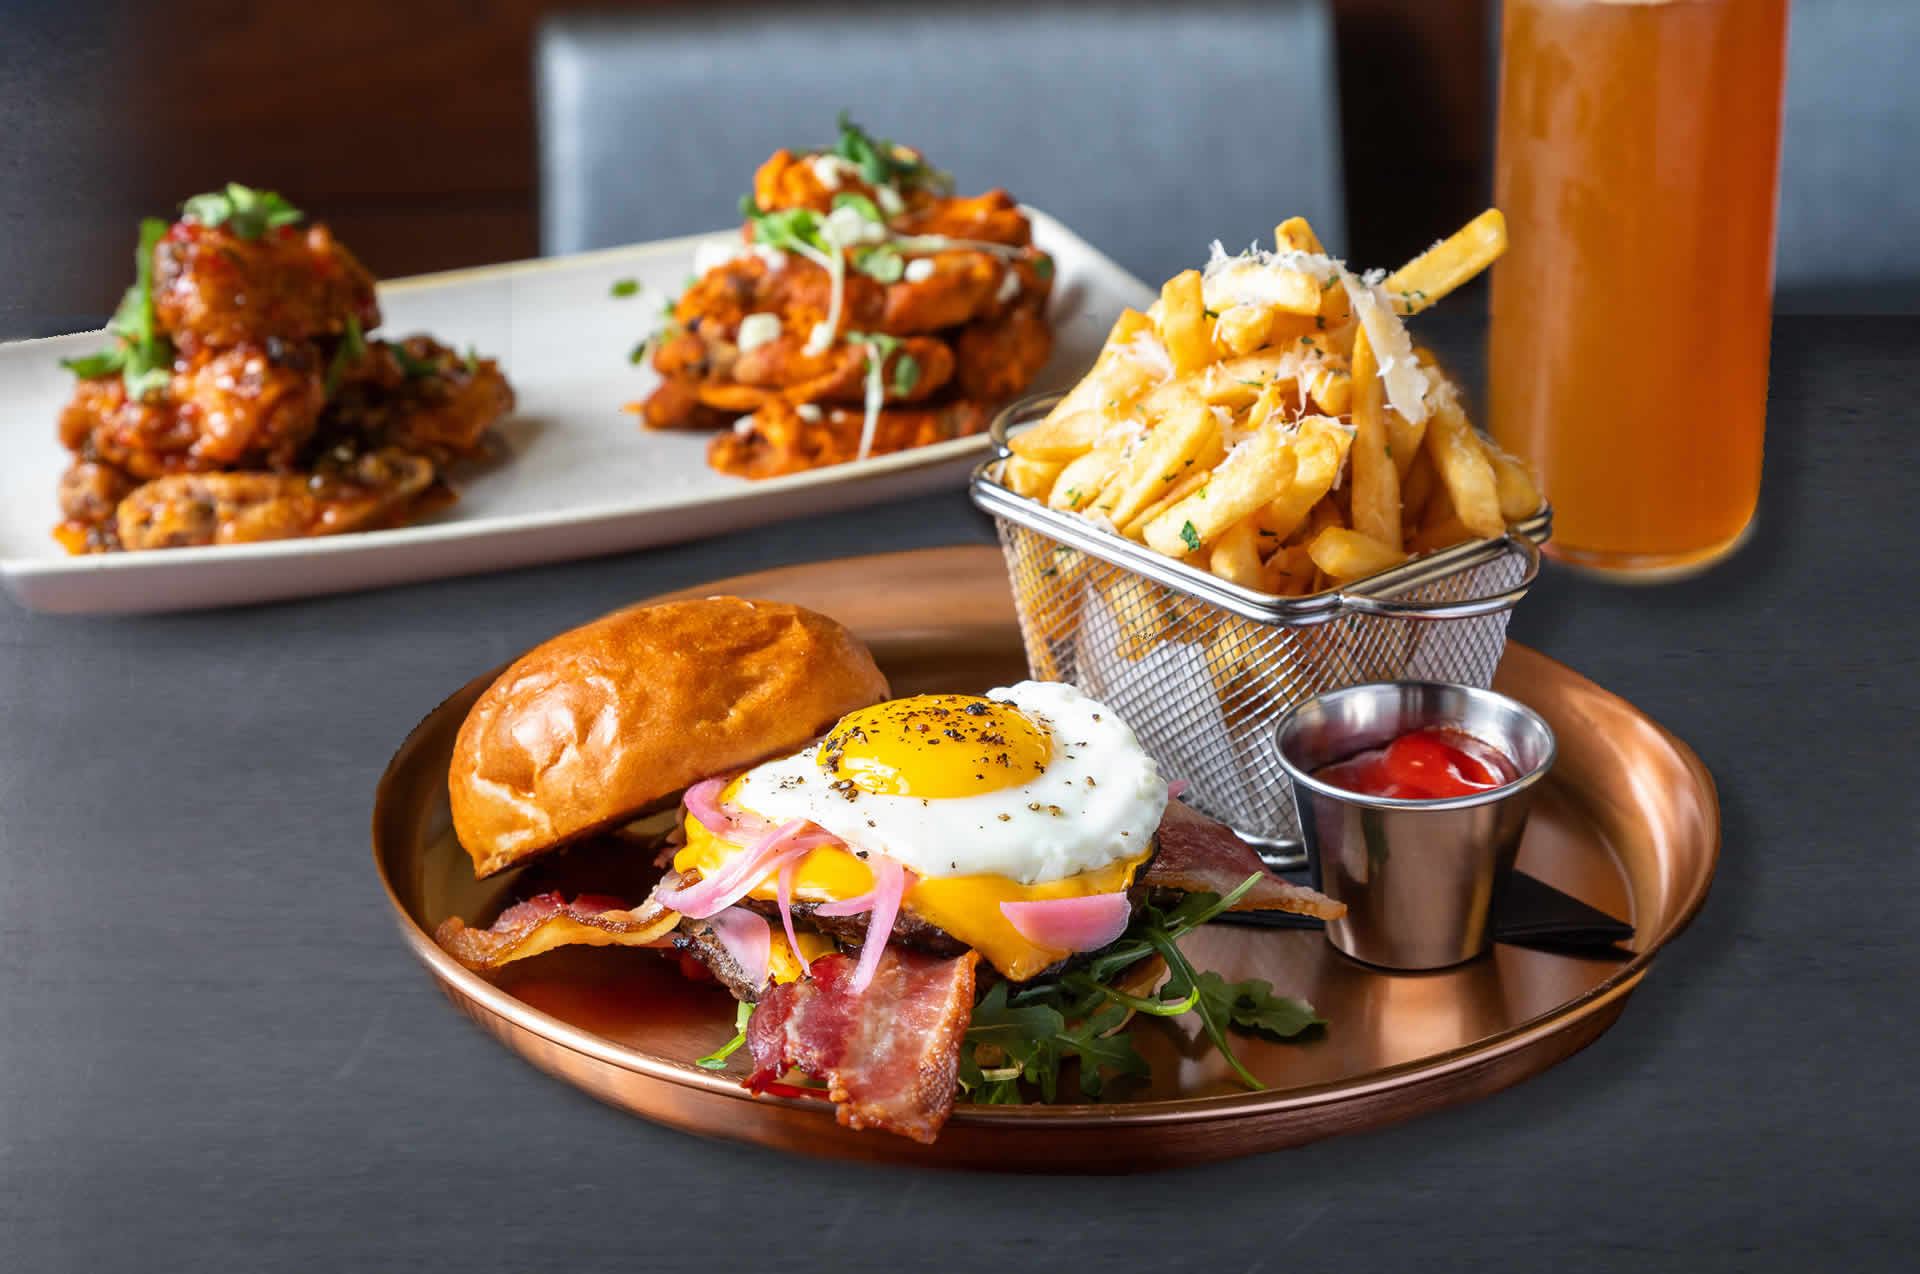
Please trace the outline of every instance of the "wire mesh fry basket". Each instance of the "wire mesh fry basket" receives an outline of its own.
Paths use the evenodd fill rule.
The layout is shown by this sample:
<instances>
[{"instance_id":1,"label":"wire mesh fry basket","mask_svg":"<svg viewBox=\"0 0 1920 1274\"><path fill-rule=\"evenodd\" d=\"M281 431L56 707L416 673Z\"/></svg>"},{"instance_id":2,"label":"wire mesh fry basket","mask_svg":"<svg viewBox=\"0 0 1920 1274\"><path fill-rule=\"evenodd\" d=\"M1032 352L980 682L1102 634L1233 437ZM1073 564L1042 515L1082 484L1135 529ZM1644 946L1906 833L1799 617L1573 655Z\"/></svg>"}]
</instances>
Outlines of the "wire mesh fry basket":
<instances>
[{"instance_id":1,"label":"wire mesh fry basket","mask_svg":"<svg viewBox=\"0 0 1920 1274\"><path fill-rule=\"evenodd\" d=\"M1004 410L991 427L997 455L975 469L969 486L974 503L994 517L1005 555L1030 667L1035 678L1073 682L1120 713L1169 776L1187 780L1186 800L1266 849L1292 849L1300 840L1288 782L1271 745L1272 726L1289 707L1315 695L1354 684L1395 679L1431 679L1488 688L1504 648L1507 620L1540 569L1539 547L1551 531L1551 507L1546 505L1502 538L1463 542L1338 589L1302 597L1280 597L1242 588L1067 513L1015 494L999 481L1011 434L1042 419L1059 395L1027 399Z\"/></svg>"}]
</instances>

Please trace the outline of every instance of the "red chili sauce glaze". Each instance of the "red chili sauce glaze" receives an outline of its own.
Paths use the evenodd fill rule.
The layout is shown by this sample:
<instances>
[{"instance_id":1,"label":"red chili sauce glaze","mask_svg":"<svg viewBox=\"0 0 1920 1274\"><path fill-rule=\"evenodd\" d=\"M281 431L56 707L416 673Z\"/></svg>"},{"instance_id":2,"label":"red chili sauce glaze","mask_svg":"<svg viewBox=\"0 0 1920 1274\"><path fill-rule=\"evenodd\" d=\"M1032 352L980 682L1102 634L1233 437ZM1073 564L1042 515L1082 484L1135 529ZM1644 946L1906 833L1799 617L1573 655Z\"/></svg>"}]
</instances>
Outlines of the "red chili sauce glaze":
<instances>
[{"instance_id":1,"label":"red chili sauce glaze","mask_svg":"<svg viewBox=\"0 0 1920 1274\"><path fill-rule=\"evenodd\" d=\"M1401 799L1435 799L1475 794L1513 781L1520 777L1518 766L1498 748L1460 730L1447 727L1424 727L1399 736L1386 746L1366 751L1313 771L1316 779L1364 795Z\"/></svg>"}]
</instances>

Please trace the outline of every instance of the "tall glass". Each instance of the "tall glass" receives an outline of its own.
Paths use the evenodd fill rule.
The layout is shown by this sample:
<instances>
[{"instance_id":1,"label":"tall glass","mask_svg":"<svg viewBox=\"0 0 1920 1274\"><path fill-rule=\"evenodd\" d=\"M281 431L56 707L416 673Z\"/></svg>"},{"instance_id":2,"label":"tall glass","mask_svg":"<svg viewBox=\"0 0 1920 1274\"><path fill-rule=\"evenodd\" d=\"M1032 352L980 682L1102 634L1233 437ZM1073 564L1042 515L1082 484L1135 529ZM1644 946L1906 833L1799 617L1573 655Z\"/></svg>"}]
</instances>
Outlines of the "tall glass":
<instances>
[{"instance_id":1,"label":"tall glass","mask_svg":"<svg viewBox=\"0 0 1920 1274\"><path fill-rule=\"evenodd\" d=\"M1510 249L1492 271L1488 417L1496 440L1532 463L1556 511L1550 554L1604 572L1652 578L1702 568L1737 548L1750 527L1760 493L1787 0L1505 0L1495 199L1508 220Z\"/></svg>"}]
</instances>

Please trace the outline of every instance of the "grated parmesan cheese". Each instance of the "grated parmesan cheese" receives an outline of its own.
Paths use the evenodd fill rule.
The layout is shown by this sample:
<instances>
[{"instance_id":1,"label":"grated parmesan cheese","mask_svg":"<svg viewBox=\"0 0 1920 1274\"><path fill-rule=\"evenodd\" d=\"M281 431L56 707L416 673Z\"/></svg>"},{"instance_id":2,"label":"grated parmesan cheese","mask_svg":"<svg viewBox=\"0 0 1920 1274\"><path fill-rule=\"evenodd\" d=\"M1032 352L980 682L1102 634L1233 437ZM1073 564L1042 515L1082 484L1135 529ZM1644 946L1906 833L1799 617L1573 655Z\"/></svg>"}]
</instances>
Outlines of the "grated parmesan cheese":
<instances>
[{"instance_id":1,"label":"grated parmesan cheese","mask_svg":"<svg viewBox=\"0 0 1920 1274\"><path fill-rule=\"evenodd\" d=\"M1341 267L1341 280L1348 294L1354 313L1364 328L1378 365L1388 404L1411 424L1419 424L1427 419L1428 409L1425 397L1430 379L1414 357L1411 339L1400 316L1396 314L1377 280L1368 282L1377 271L1358 277Z\"/></svg>"},{"instance_id":2,"label":"grated parmesan cheese","mask_svg":"<svg viewBox=\"0 0 1920 1274\"><path fill-rule=\"evenodd\" d=\"M1171 378L1174 371L1170 356L1155 334L1150 330L1142 330L1121 348L1121 353L1132 361L1153 371L1163 381Z\"/></svg>"}]
</instances>

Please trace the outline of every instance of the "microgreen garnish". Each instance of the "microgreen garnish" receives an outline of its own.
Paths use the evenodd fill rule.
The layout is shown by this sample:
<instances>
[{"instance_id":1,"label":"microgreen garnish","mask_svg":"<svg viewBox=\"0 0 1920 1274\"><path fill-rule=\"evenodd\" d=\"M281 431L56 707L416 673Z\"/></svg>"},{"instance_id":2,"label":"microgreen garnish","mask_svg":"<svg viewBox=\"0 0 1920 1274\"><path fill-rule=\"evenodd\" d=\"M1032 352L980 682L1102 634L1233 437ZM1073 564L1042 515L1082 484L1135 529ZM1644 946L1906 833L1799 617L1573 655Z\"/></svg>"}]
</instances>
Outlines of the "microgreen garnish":
<instances>
[{"instance_id":1,"label":"microgreen garnish","mask_svg":"<svg viewBox=\"0 0 1920 1274\"><path fill-rule=\"evenodd\" d=\"M736 1020L736 1035L712 1054L696 1059L695 1064L705 1069L716 1070L724 1069L730 1056L744 1044L747 1024L754 1006L744 1000L737 1005Z\"/></svg>"},{"instance_id":2,"label":"microgreen garnish","mask_svg":"<svg viewBox=\"0 0 1920 1274\"><path fill-rule=\"evenodd\" d=\"M1079 1087L1087 1097L1099 1098L1108 1073L1146 1075L1146 1063L1120 1028L1129 1011L1169 1017L1196 1012L1209 1039L1250 1089L1265 1087L1235 1057L1225 1035L1229 1028L1289 1039L1323 1022L1305 1002L1274 995L1270 984L1256 978L1230 984L1216 973L1196 971L1177 945L1181 938L1225 912L1259 881L1257 874L1223 897L1207 893L1190 894L1169 910L1148 905L1119 939L1073 971L1011 989L1000 981L977 1004L962 1047L959 1075L967 1099L986 1104L1022 1102L1021 1080L1038 1087L1044 1100L1056 1100L1061 1063L1071 1059L1080 1061ZM1157 952L1168 966L1168 979L1155 996L1135 995L1111 984L1128 970Z\"/></svg>"},{"instance_id":3,"label":"microgreen garnish","mask_svg":"<svg viewBox=\"0 0 1920 1274\"><path fill-rule=\"evenodd\" d=\"M851 120L848 112L843 109L838 118L839 138L830 152L859 168L862 179L872 186L890 185L903 189L914 186L927 186L950 189L953 181L948 174L932 168L919 155L884 138L875 139Z\"/></svg>"},{"instance_id":4,"label":"microgreen garnish","mask_svg":"<svg viewBox=\"0 0 1920 1274\"><path fill-rule=\"evenodd\" d=\"M239 238L256 240L268 230L292 225L303 219L304 214L274 192L257 190L237 183L228 183L223 190L194 196L182 203L183 216L208 227L225 226Z\"/></svg>"},{"instance_id":5,"label":"microgreen garnish","mask_svg":"<svg viewBox=\"0 0 1920 1274\"><path fill-rule=\"evenodd\" d=\"M641 289L641 285L637 279L629 278L622 278L613 282L610 287L610 295L615 298L625 298L635 296Z\"/></svg>"},{"instance_id":6,"label":"microgreen garnish","mask_svg":"<svg viewBox=\"0 0 1920 1274\"><path fill-rule=\"evenodd\" d=\"M844 207L850 207L865 220L873 222L884 222L884 218L878 208L870 198L857 192L839 192L834 195L830 204L831 208L837 210Z\"/></svg>"},{"instance_id":7,"label":"microgreen garnish","mask_svg":"<svg viewBox=\"0 0 1920 1274\"><path fill-rule=\"evenodd\" d=\"M1050 256L1042 254L1035 257L1031 264L1036 277L1044 281L1050 279L1054 272L1054 264Z\"/></svg>"},{"instance_id":8,"label":"microgreen garnish","mask_svg":"<svg viewBox=\"0 0 1920 1274\"><path fill-rule=\"evenodd\" d=\"M128 399L137 401L167 386L170 380L173 351L170 341L158 328L152 296L152 263L155 248L168 231L167 223L154 217L142 220L136 255L136 281L125 293L107 327L118 343L89 356L61 361L62 365L81 378L94 378L120 372Z\"/></svg>"},{"instance_id":9,"label":"microgreen garnish","mask_svg":"<svg viewBox=\"0 0 1920 1274\"><path fill-rule=\"evenodd\" d=\"M856 253L855 268L884 285L899 281L903 277L906 263L901 253L888 245L881 245Z\"/></svg>"},{"instance_id":10,"label":"microgreen garnish","mask_svg":"<svg viewBox=\"0 0 1920 1274\"><path fill-rule=\"evenodd\" d=\"M464 356L464 366L469 375L477 374L479 369L480 357L476 346L469 345Z\"/></svg>"}]
</instances>

